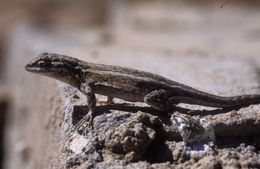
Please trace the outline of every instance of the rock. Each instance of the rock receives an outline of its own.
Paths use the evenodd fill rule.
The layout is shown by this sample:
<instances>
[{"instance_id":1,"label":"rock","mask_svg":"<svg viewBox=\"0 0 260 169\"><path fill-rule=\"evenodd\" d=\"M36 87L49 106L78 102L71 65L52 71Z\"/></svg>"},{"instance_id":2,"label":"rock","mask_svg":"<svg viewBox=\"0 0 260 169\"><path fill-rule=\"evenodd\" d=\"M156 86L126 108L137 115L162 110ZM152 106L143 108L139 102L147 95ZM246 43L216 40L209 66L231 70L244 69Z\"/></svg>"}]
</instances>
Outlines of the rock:
<instances>
[{"instance_id":1,"label":"rock","mask_svg":"<svg viewBox=\"0 0 260 169\"><path fill-rule=\"evenodd\" d=\"M205 156L205 157L199 160L192 168L197 169L220 169L222 168L221 161L217 158L213 156Z\"/></svg>"},{"instance_id":2,"label":"rock","mask_svg":"<svg viewBox=\"0 0 260 169\"><path fill-rule=\"evenodd\" d=\"M148 124L143 123L144 119L146 120L147 118L145 114L142 114L142 115L126 123L121 124L120 126L116 128L105 133L105 135L104 146L112 151L112 152L120 154L127 154L126 157L127 161L131 161L139 159L142 155L143 153L150 144L155 138L156 132L150 127L154 127L152 126L145 126Z\"/></svg>"}]
</instances>

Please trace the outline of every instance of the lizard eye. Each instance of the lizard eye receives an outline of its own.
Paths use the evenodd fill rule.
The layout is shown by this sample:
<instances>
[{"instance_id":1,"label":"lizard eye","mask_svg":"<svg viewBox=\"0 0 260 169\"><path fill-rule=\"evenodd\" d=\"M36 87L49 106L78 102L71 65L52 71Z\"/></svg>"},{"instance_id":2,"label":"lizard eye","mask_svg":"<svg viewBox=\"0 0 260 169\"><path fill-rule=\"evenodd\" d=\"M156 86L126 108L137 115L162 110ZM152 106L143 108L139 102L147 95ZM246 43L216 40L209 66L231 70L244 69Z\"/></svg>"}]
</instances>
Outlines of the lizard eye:
<instances>
[{"instance_id":1,"label":"lizard eye","mask_svg":"<svg viewBox=\"0 0 260 169\"><path fill-rule=\"evenodd\" d=\"M51 62L50 64L50 61L46 60L40 60L39 62L38 60L38 64L37 62L38 66L50 66Z\"/></svg>"},{"instance_id":2,"label":"lizard eye","mask_svg":"<svg viewBox=\"0 0 260 169\"><path fill-rule=\"evenodd\" d=\"M38 62L39 67L40 66L42 66L46 63L45 62L41 60L41 61Z\"/></svg>"}]
</instances>

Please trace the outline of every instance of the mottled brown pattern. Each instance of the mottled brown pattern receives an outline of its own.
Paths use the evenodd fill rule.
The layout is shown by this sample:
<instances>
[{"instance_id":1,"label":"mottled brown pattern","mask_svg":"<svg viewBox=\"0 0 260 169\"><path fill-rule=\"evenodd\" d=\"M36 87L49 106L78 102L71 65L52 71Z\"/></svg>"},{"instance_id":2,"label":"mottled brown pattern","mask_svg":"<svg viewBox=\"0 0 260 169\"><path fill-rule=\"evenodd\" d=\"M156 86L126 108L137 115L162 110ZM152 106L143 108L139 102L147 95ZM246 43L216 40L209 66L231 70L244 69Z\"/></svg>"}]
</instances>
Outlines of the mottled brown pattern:
<instances>
[{"instance_id":1,"label":"mottled brown pattern","mask_svg":"<svg viewBox=\"0 0 260 169\"><path fill-rule=\"evenodd\" d=\"M65 82L81 90L85 95L86 93L85 88L80 86L90 86L94 93L105 95L111 97L118 98L134 102L145 102L144 97L153 91L153 99L145 98L151 102L147 103L156 109L158 107L153 106L153 103L161 99L159 93L157 96L155 91L165 92L167 96L163 102L197 104L206 106L223 108L226 107L241 106L249 104L255 104L260 102L260 95L247 95L231 97L223 97L210 94L205 92L199 91L193 88L165 78L161 76L147 72L142 71L118 66L114 66L84 62L68 56L49 53L43 53L25 66L25 69L29 71L42 74ZM158 105L158 103L154 104L154 105Z\"/></svg>"}]
</instances>

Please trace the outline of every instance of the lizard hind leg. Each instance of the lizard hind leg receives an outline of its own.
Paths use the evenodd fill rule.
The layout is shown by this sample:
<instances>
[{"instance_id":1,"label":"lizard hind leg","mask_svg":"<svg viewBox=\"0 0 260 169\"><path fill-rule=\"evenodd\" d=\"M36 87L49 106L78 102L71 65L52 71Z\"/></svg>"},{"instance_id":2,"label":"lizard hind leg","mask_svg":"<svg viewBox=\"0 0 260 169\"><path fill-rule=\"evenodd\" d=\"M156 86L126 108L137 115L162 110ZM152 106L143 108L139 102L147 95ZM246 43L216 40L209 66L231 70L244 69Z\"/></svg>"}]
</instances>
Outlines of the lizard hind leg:
<instances>
[{"instance_id":1,"label":"lizard hind leg","mask_svg":"<svg viewBox=\"0 0 260 169\"><path fill-rule=\"evenodd\" d=\"M170 94L167 90L161 89L159 90L155 90L147 94L144 98L144 102L151 106L153 108L160 111L167 112L171 110L172 108L172 103L170 102L170 98L171 98Z\"/></svg>"}]
</instances>

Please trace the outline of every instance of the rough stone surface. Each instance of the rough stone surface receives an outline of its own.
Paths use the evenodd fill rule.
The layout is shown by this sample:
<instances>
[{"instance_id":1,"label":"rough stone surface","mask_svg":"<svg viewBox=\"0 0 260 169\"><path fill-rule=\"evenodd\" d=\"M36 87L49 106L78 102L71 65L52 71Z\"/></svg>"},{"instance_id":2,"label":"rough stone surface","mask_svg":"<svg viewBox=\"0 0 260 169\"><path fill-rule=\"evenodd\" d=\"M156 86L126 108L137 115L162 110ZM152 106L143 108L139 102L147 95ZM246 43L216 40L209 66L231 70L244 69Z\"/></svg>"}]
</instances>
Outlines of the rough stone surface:
<instances>
[{"instance_id":1,"label":"rough stone surface","mask_svg":"<svg viewBox=\"0 0 260 169\"><path fill-rule=\"evenodd\" d=\"M105 133L104 147L109 149L111 151L118 154L126 154L126 158L128 162L129 161L138 160L138 156L140 156L141 157L143 153L154 139L155 139L155 136L156 132L149 125L149 123L147 127L145 121L150 120L144 115L141 117L136 117L138 118L121 125L115 129L113 130L109 130L109 131ZM132 157L132 156L136 156L137 157Z\"/></svg>"},{"instance_id":2,"label":"rough stone surface","mask_svg":"<svg viewBox=\"0 0 260 169\"><path fill-rule=\"evenodd\" d=\"M86 139L86 141L81 140L80 142L85 142L80 153L79 152L70 153L66 162L70 166L77 164L85 167L103 168L101 167L111 168L115 167L124 168L139 167L143 166L147 168L152 167L156 163L160 163L157 167L168 167L172 168L184 166L188 167L201 168L241 167L259 166L257 148L251 144L257 145L258 131L237 135L235 132L220 136L217 132L222 133L226 130L227 132L231 128L236 131L239 130L238 126L242 125L247 128L252 126L259 127L257 116L253 123L251 118L243 118L245 122L247 119L250 123L241 123L234 125L234 119L224 121L228 125L218 125L224 122L219 119L223 116L230 118L230 114L234 114L234 110L224 114L210 115L206 115L205 117L185 115L180 113L175 112L169 117L170 121L166 121L167 115L150 113L139 111L133 114L118 110L111 113L107 111L106 107L118 107L118 103L114 105L104 106L99 107L103 112L98 113L94 120L93 128L87 128L76 135ZM85 97L80 93L71 87L64 85L59 85L63 91L64 95L66 95L65 100L73 100L75 97L80 100L80 96ZM176 116L184 120L184 127L189 136L182 135L183 130L180 130L178 126L180 121L176 122ZM76 109L71 107L68 112L72 119ZM77 114L86 114L82 111L87 111L87 107L82 107L81 110L77 110ZM250 146L246 146L240 141L249 141ZM79 144L79 142L74 143L75 137L67 144ZM234 142L239 135L242 139ZM253 135L254 139L247 139L247 137ZM66 101L67 105L71 105L70 101ZM237 111L244 112L246 108ZM125 106L129 107L131 105L123 105L123 110ZM73 131L73 124L69 133ZM145 163L139 163L144 160L148 162ZM232 151L235 156L229 155ZM211 123L211 128L206 127ZM235 147L235 150L229 147ZM248 109L248 113L252 113Z\"/></svg>"}]
</instances>

